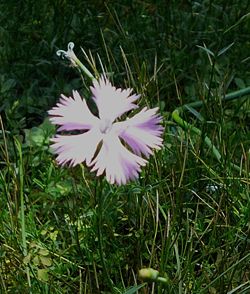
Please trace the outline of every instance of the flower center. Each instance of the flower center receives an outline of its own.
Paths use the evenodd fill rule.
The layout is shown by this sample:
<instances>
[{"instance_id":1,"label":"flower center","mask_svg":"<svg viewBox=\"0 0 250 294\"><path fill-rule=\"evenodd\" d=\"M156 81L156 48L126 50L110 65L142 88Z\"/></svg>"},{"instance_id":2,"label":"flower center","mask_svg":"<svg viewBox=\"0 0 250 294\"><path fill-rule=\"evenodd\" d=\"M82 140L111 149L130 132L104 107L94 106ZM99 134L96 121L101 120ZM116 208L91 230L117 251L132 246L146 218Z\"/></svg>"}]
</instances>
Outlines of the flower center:
<instances>
[{"instance_id":1,"label":"flower center","mask_svg":"<svg viewBox=\"0 0 250 294\"><path fill-rule=\"evenodd\" d=\"M101 120L99 128L100 128L101 133L106 134L112 129L112 122L108 119L104 119L102 120Z\"/></svg>"}]
</instances>

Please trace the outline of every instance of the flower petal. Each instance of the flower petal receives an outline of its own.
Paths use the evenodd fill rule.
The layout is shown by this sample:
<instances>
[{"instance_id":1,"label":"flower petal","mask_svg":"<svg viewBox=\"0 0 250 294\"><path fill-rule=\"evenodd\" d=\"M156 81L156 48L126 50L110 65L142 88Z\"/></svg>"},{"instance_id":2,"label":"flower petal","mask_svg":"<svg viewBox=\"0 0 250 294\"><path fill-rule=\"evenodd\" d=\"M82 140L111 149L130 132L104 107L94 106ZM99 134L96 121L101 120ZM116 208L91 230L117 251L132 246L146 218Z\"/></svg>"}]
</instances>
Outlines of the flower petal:
<instances>
[{"instance_id":1,"label":"flower petal","mask_svg":"<svg viewBox=\"0 0 250 294\"><path fill-rule=\"evenodd\" d=\"M98 123L99 119L92 114L87 106L86 101L82 99L77 91L73 91L73 98L62 95L60 100L56 107L52 108L52 110L48 111L50 116L50 121L54 124L60 125L59 131L66 130L66 131L73 130L88 130L94 126Z\"/></svg>"},{"instance_id":2,"label":"flower petal","mask_svg":"<svg viewBox=\"0 0 250 294\"><path fill-rule=\"evenodd\" d=\"M132 103L140 97L140 95L131 95L132 89L121 90L123 89L113 87L109 81L106 77L102 76L98 81L93 81L93 87L91 87L91 92L92 90L93 97L92 97L96 104L98 108L99 114L100 119L108 119L112 122L126 112L133 109L138 108L137 104Z\"/></svg>"},{"instance_id":3,"label":"flower petal","mask_svg":"<svg viewBox=\"0 0 250 294\"><path fill-rule=\"evenodd\" d=\"M105 172L107 181L111 183L111 184L116 183L119 185L124 184L129 180L138 178L139 174L141 170L141 166L144 166L147 162L146 160L132 153L123 146L118 137L114 132L111 132L103 138L103 144L96 158L89 164L93 167L91 171L97 171L97 177Z\"/></svg>"},{"instance_id":4,"label":"flower petal","mask_svg":"<svg viewBox=\"0 0 250 294\"><path fill-rule=\"evenodd\" d=\"M163 118L158 114L157 115L158 108L148 109L145 107L137 114L133 117L123 122L119 122L114 124L113 128L117 130L120 138L121 138L130 146L132 150L135 154L139 155L143 154L148 158L151 153L152 155L152 149L161 149L163 139L160 137L163 132L163 127L159 124Z\"/></svg>"},{"instance_id":5,"label":"flower petal","mask_svg":"<svg viewBox=\"0 0 250 294\"><path fill-rule=\"evenodd\" d=\"M74 166L85 161L87 165L89 165L96 151L98 145L102 139L102 135L97 128L94 128L83 134L77 135L70 135L66 136L58 135L51 140L55 143L51 146L54 152L58 154L57 161L60 165L64 165L68 162L70 166Z\"/></svg>"}]
</instances>

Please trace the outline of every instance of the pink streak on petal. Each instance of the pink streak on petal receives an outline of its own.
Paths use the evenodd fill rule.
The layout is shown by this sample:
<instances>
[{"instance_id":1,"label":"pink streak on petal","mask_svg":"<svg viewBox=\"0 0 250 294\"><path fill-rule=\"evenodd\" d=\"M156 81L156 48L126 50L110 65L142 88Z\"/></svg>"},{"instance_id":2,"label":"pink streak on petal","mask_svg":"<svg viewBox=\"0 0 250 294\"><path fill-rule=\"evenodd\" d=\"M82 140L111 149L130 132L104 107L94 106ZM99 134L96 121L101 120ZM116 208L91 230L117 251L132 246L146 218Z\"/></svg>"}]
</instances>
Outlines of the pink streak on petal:
<instances>
[{"instance_id":1,"label":"pink streak on petal","mask_svg":"<svg viewBox=\"0 0 250 294\"><path fill-rule=\"evenodd\" d=\"M102 146L99 153L96 158L89 164L93 167L91 171L97 171L97 177L105 172L107 181L111 183L111 184L115 183L119 185L124 184L133 179L138 178L141 167L145 165L147 161L144 159L132 153L124 147L121 143L119 139L114 132L110 132L109 134L104 137Z\"/></svg>"},{"instance_id":2,"label":"pink streak on petal","mask_svg":"<svg viewBox=\"0 0 250 294\"><path fill-rule=\"evenodd\" d=\"M60 100L57 104L57 106L53 108L48 112L50 116L50 121L54 124L60 125L59 132L64 130L68 131L73 130L89 130L98 123L99 119L92 114L87 106L86 101L82 99L77 91L73 91L73 98L62 95Z\"/></svg>"},{"instance_id":3,"label":"pink streak on petal","mask_svg":"<svg viewBox=\"0 0 250 294\"><path fill-rule=\"evenodd\" d=\"M89 131L83 134L78 135L74 135L64 136L58 135L51 140L51 141L55 143L51 146L53 151L58 154L57 158L57 162L61 165L69 164L70 166L74 166L85 161L87 165L89 165L94 155L96 150L99 143L102 139L102 135L97 128L94 128Z\"/></svg>"},{"instance_id":4,"label":"pink streak on petal","mask_svg":"<svg viewBox=\"0 0 250 294\"><path fill-rule=\"evenodd\" d=\"M123 132L120 136L132 149L135 154L139 155L144 154L147 158L153 153L151 149L145 144L144 144L136 138L135 139L135 135L133 136L132 134L132 136L127 132Z\"/></svg>"},{"instance_id":5,"label":"pink streak on petal","mask_svg":"<svg viewBox=\"0 0 250 294\"><path fill-rule=\"evenodd\" d=\"M131 95L132 89L128 89L122 90L123 89L113 87L109 81L106 77L102 76L98 81L94 81L93 87L91 87L91 92L92 90L93 97L92 97L96 104L98 108L99 114L100 119L108 119L113 122L117 118L128 111L139 107L132 102L137 100L140 96L135 94Z\"/></svg>"},{"instance_id":6,"label":"pink streak on petal","mask_svg":"<svg viewBox=\"0 0 250 294\"><path fill-rule=\"evenodd\" d=\"M121 138L130 146L134 153L140 156L142 154L148 158L152 153L152 149L161 149L163 140L161 136L163 132L163 127L159 124L163 118L157 113L158 108L151 109L143 108L140 112L133 117L122 122L115 123L113 127L117 132L120 138Z\"/></svg>"}]
</instances>

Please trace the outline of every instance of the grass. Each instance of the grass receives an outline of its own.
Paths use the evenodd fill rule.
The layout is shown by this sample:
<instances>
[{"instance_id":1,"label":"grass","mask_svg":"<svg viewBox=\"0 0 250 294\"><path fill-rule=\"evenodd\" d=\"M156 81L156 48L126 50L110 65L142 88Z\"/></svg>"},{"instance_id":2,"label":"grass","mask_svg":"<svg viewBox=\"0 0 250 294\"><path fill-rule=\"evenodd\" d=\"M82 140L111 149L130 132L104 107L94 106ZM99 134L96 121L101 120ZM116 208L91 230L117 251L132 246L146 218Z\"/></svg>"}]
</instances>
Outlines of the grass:
<instances>
[{"instance_id":1,"label":"grass","mask_svg":"<svg viewBox=\"0 0 250 294\"><path fill-rule=\"evenodd\" d=\"M167 5L164 1L124 1L115 3L98 1L57 1L53 4L45 1L38 6L32 0L21 8L17 2L0 3L1 26L0 35L5 42L0 46L0 78L1 108L0 157L0 293L191 293L211 293L244 294L250 292L249 241L250 196L249 125L250 102L248 94L232 100L225 100L227 94L246 89L250 85L249 58L249 1L237 1L233 4L223 0L198 2L186 1L173 1ZM159 106L164 119L164 147L152 157L137 181L118 187L99 180L83 164L73 168L59 168L49 147L49 138L55 134L55 128L47 121L47 112L55 103L61 93L69 94L72 89L77 89L88 98L90 81L55 55L56 50L65 49L69 41L76 42L75 53L92 73L106 71L117 86L134 88L136 93L141 93L140 106ZM154 268L166 283L140 280L138 272L142 268ZM176 109L184 124L172 114ZM13 10L20 12L16 18L10 17ZM220 160L214 155L214 146L220 155Z\"/></svg>"}]
</instances>

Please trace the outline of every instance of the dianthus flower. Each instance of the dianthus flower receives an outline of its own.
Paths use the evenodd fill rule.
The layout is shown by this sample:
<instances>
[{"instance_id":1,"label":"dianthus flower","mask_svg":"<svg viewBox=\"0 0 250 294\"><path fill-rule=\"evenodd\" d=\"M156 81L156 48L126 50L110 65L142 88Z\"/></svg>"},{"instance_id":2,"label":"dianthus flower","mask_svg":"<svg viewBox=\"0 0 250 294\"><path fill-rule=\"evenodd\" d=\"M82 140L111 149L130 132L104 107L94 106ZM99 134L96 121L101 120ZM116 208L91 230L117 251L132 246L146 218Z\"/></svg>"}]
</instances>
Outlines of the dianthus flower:
<instances>
[{"instance_id":1,"label":"dianthus flower","mask_svg":"<svg viewBox=\"0 0 250 294\"><path fill-rule=\"evenodd\" d=\"M85 162L87 166L91 167L91 171L96 171L96 175L99 176L105 173L107 181L112 184L115 183L119 185L124 184L131 180L138 178L141 167L147 163L146 159L153 153L151 149L160 149L162 145L162 137L163 127L160 125L162 118L157 112L159 108L148 109L145 107L139 112L132 117L122 121L116 121L125 113L139 107L134 103L141 95L132 94L132 89L121 90L123 89L113 87L107 78L103 76L98 80L94 80L91 88L92 98L96 105L98 110L98 117L92 114L85 100L81 98L77 91L73 91L73 97L67 97L61 94L61 98L58 104L48 112L52 123L60 126L58 132L64 131L62 135L58 134L52 140L52 149L57 155L57 162L61 165L68 164L72 166ZM64 134L71 131L80 131L80 134Z\"/></svg>"}]
</instances>

